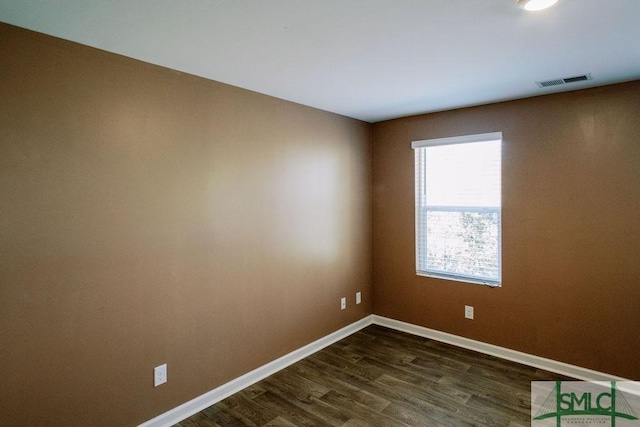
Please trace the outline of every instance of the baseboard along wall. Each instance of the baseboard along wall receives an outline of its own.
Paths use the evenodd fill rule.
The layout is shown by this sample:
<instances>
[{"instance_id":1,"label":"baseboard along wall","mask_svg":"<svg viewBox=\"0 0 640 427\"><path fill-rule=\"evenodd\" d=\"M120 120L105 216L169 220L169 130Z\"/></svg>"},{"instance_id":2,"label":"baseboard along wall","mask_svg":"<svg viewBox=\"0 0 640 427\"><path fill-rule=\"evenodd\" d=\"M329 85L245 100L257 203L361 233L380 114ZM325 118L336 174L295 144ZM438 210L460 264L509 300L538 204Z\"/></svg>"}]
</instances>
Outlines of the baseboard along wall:
<instances>
[{"instance_id":1,"label":"baseboard along wall","mask_svg":"<svg viewBox=\"0 0 640 427\"><path fill-rule=\"evenodd\" d=\"M232 395L257 382L342 339L372 324L372 317L368 316L328 335L243 375L156 417L140 425L139 427L169 427Z\"/></svg>"},{"instance_id":2,"label":"baseboard along wall","mask_svg":"<svg viewBox=\"0 0 640 427\"><path fill-rule=\"evenodd\" d=\"M522 364L560 374L580 380L589 381L629 381L628 379L525 353L455 335L400 321L376 315L370 315L362 319L260 367L214 389L152 419L140 425L139 427L169 427L232 395L257 382L362 329L373 324L453 345Z\"/></svg>"}]
</instances>

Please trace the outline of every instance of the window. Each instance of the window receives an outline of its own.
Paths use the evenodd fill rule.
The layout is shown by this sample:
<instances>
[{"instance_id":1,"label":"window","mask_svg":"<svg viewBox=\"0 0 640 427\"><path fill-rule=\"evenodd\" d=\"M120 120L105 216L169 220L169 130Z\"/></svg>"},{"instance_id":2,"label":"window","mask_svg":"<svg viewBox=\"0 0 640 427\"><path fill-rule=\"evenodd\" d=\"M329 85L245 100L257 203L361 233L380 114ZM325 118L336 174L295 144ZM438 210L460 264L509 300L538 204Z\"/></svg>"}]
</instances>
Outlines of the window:
<instances>
[{"instance_id":1,"label":"window","mask_svg":"<svg viewBox=\"0 0 640 427\"><path fill-rule=\"evenodd\" d=\"M497 286L501 285L501 155L502 133L492 133L412 142L415 153L416 229L416 274L455 280Z\"/></svg>"}]
</instances>

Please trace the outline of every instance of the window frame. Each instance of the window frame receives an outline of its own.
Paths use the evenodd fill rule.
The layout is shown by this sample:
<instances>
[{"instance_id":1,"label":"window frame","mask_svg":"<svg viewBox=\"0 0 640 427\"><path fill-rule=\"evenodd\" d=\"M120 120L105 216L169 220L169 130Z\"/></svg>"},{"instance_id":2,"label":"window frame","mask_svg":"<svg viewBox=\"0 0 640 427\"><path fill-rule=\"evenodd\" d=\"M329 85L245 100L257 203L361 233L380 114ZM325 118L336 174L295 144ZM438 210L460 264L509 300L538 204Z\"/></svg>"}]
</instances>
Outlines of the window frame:
<instances>
[{"instance_id":1,"label":"window frame","mask_svg":"<svg viewBox=\"0 0 640 427\"><path fill-rule=\"evenodd\" d=\"M499 141L502 150L503 137L502 132L492 132L489 133L459 136L424 140L413 141L411 145L414 151L415 167L414 173L415 185L415 258L416 274L420 276L431 277L448 280L498 287L502 286L502 154L500 160L500 186L501 190L499 207L469 207L469 209L447 209L443 211L484 212L497 212L497 238L498 276L497 280L488 280L479 276L474 276L433 269L425 270L420 270L420 261L421 247L427 248L427 227L420 227L420 219L428 210L428 206L423 195L426 191L425 168L424 164L426 151L417 149L446 145L454 145L479 142ZM439 207L435 207L432 211L437 211ZM422 159L418 158L421 154Z\"/></svg>"}]
</instances>

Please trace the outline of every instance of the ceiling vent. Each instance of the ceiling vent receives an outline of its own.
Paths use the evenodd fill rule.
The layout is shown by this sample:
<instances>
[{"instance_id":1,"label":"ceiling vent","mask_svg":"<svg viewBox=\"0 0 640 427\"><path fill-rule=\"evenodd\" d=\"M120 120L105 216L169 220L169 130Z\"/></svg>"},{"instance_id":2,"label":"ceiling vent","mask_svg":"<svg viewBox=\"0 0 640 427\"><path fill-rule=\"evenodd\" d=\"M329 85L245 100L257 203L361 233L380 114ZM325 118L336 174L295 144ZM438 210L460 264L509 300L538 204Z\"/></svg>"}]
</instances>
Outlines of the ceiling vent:
<instances>
[{"instance_id":1,"label":"ceiling vent","mask_svg":"<svg viewBox=\"0 0 640 427\"><path fill-rule=\"evenodd\" d=\"M591 73L581 75L562 78L551 79L549 80L536 82L537 86L541 88L566 84L584 81L592 80Z\"/></svg>"}]
</instances>

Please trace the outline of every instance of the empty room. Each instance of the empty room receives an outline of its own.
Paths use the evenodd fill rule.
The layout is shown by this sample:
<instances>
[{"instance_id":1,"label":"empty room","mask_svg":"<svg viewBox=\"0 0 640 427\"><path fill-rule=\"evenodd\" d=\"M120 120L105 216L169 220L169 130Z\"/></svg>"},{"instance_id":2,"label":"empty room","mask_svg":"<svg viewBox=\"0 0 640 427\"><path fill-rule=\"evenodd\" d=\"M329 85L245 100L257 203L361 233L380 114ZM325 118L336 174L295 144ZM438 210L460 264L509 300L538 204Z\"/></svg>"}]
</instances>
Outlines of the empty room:
<instances>
[{"instance_id":1,"label":"empty room","mask_svg":"<svg viewBox=\"0 0 640 427\"><path fill-rule=\"evenodd\" d=\"M0 0L0 426L486 426L640 425L640 117L640 0L141 0Z\"/></svg>"}]
</instances>

